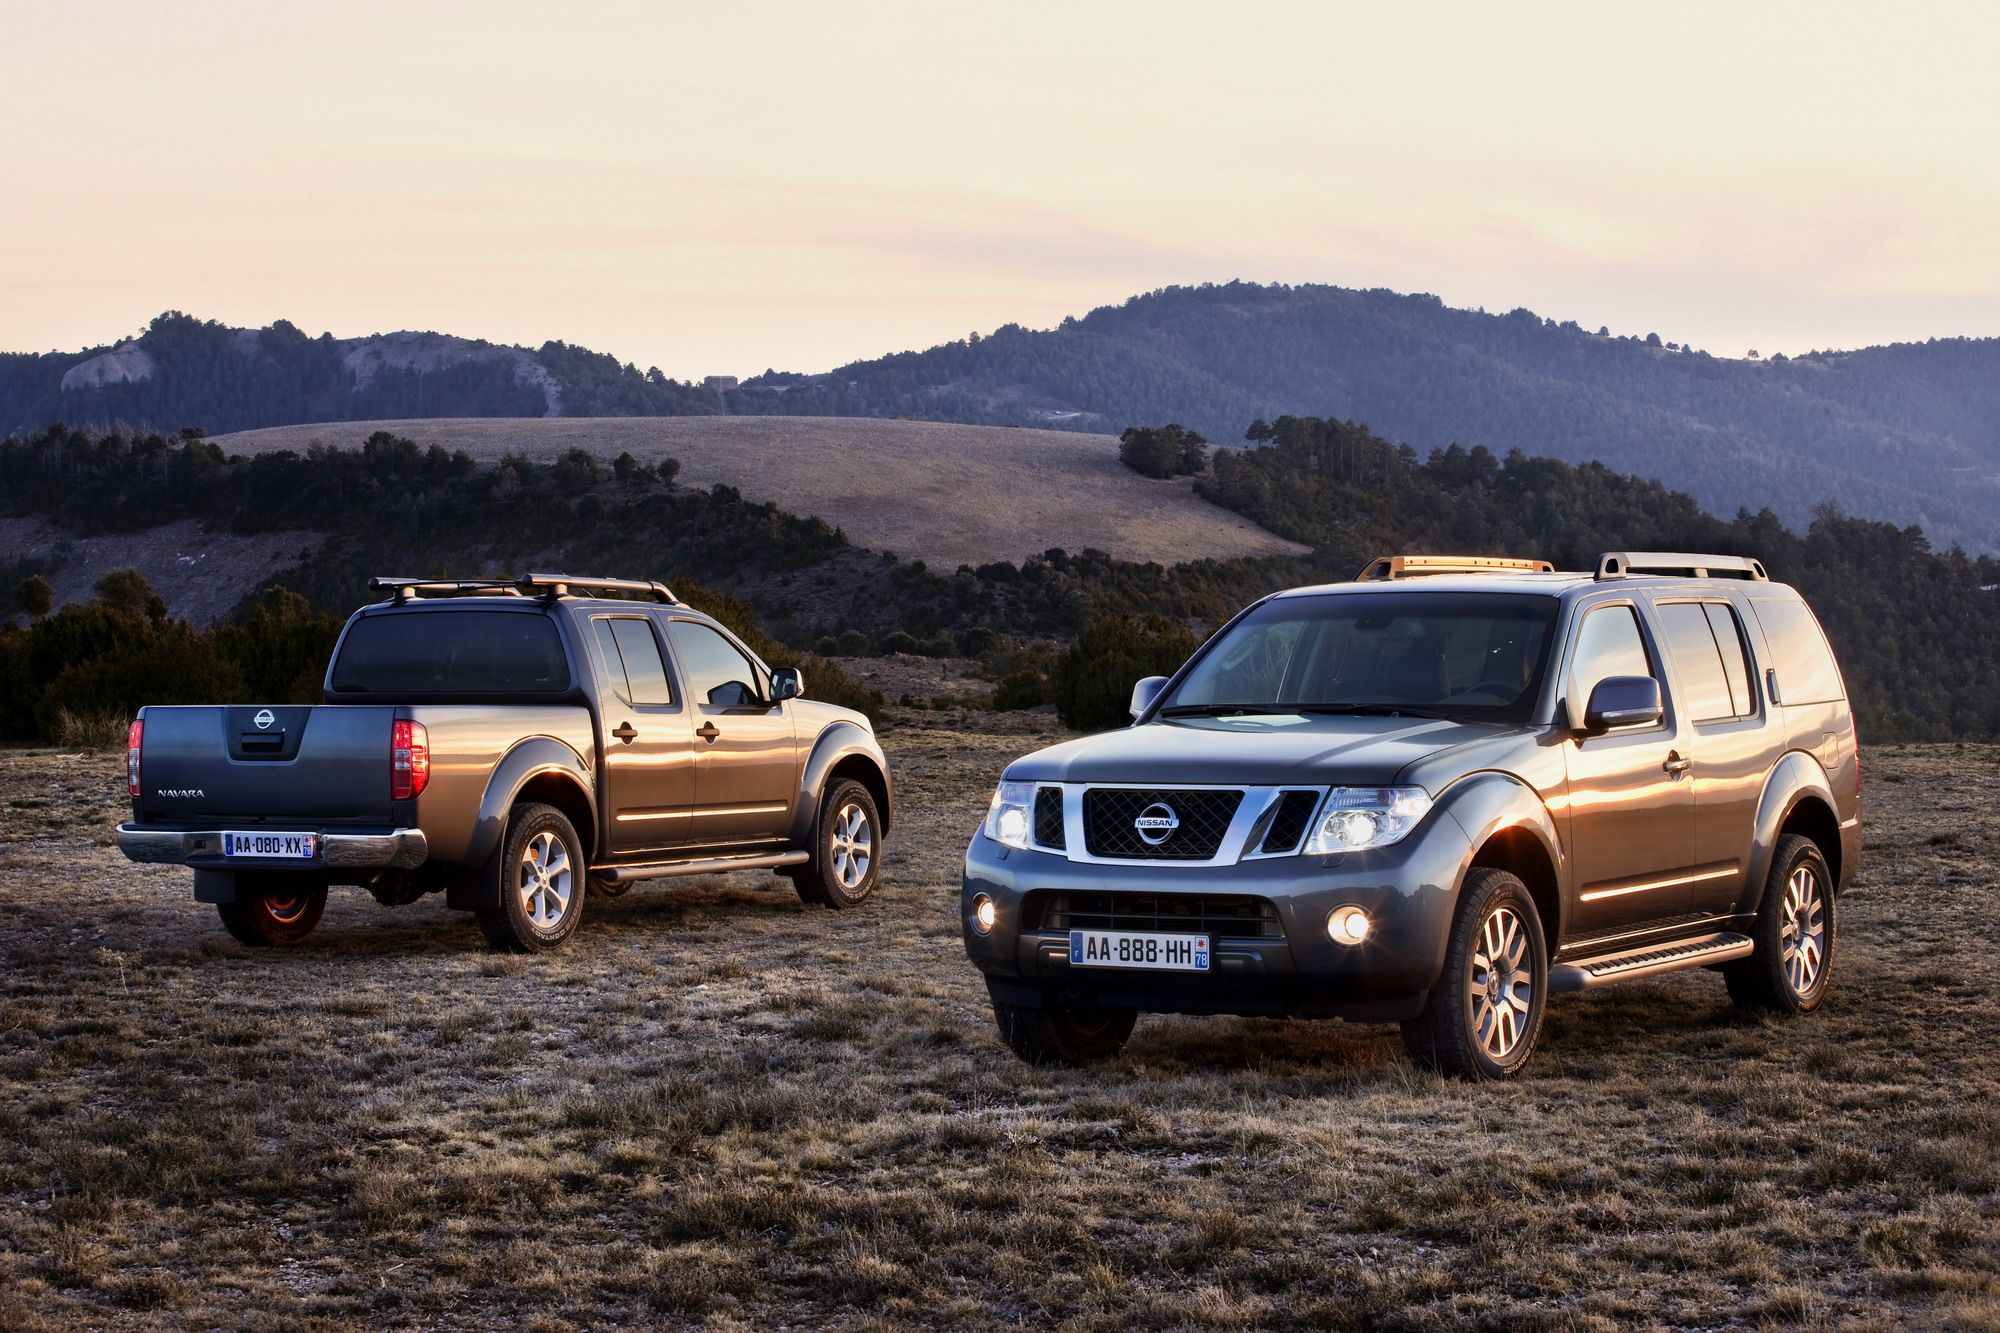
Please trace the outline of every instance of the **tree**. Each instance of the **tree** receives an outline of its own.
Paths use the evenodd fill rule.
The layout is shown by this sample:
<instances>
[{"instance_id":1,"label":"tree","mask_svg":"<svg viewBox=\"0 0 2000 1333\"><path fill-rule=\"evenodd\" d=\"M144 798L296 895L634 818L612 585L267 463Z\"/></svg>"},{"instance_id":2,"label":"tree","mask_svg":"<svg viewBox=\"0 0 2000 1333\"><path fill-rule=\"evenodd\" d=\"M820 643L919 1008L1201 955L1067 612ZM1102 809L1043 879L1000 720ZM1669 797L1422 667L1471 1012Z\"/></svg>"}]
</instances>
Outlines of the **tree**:
<instances>
[{"instance_id":1,"label":"tree","mask_svg":"<svg viewBox=\"0 0 2000 1333\"><path fill-rule=\"evenodd\" d=\"M95 587L95 599L98 603L132 619L158 625L165 623L168 606L140 571L135 568L127 567L111 571L99 580Z\"/></svg>"},{"instance_id":2,"label":"tree","mask_svg":"<svg viewBox=\"0 0 2000 1333\"><path fill-rule=\"evenodd\" d=\"M1050 694L1065 725L1082 730L1101 730L1127 724L1131 687L1143 676L1172 674L1197 648L1197 639L1180 623L1155 614L1141 618L1118 614L1093 623L1057 661L1050 683Z\"/></svg>"},{"instance_id":3,"label":"tree","mask_svg":"<svg viewBox=\"0 0 2000 1333\"><path fill-rule=\"evenodd\" d=\"M1160 479L1197 474L1207 468L1206 440L1199 434L1175 424L1156 427L1134 427L1127 429L1121 437L1120 460L1142 475Z\"/></svg>"},{"instance_id":4,"label":"tree","mask_svg":"<svg viewBox=\"0 0 2000 1333\"><path fill-rule=\"evenodd\" d=\"M21 580L15 591L15 607L32 619L39 619L48 615L53 608L54 598L53 589L47 578L35 573Z\"/></svg>"}]
</instances>

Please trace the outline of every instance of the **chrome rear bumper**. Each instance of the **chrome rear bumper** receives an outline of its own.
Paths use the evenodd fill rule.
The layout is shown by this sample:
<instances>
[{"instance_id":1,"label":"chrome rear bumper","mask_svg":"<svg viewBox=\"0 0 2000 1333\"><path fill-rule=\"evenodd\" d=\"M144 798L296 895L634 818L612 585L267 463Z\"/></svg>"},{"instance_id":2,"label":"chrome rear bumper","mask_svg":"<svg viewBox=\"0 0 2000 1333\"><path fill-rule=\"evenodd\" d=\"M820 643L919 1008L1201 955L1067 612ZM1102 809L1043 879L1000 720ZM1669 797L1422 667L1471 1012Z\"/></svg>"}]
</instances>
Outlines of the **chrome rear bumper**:
<instances>
[{"instance_id":1,"label":"chrome rear bumper","mask_svg":"<svg viewBox=\"0 0 2000 1333\"><path fill-rule=\"evenodd\" d=\"M129 860L143 863L188 865L206 869L243 868L308 871L332 868L416 868L428 858L427 838L420 829L401 829L380 833L317 833L320 854L311 859L292 860L224 858L219 830L188 831L165 830L124 823L117 828L118 845Z\"/></svg>"}]
</instances>

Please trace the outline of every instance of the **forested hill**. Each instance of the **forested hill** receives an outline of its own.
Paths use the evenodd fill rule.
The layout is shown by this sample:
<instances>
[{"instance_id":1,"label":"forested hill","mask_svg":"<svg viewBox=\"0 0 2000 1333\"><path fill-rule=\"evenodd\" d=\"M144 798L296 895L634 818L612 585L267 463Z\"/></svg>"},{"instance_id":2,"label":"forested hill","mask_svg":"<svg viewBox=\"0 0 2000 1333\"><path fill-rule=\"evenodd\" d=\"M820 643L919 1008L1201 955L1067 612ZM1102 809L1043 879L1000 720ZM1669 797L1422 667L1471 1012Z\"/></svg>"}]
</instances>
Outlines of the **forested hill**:
<instances>
[{"instance_id":1,"label":"forested hill","mask_svg":"<svg viewBox=\"0 0 2000 1333\"><path fill-rule=\"evenodd\" d=\"M1652 335L1618 337L1518 310L1504 316L1450 308L1434 297L1316 286L1234 284L1157 291L1039 332L1008 325L988 336L846 366L820 377L776 376L748 380L732 409L751 410L758 390L768 390L769 409L794 413L895 415L1117 431L1136 422L1178 421L1223 442L1240 438L1244 423L1289 414L1347 418L1423 450L1458 443L1578 461L1599 460L1616 470L1665 480L1720 515L1769 505L1795 525L1825 500L1857 514L1924 526L1937 541L2000 548L2000 339L1956 339L1752 361L1687 350Z\"/></svg>"}]
</instances>

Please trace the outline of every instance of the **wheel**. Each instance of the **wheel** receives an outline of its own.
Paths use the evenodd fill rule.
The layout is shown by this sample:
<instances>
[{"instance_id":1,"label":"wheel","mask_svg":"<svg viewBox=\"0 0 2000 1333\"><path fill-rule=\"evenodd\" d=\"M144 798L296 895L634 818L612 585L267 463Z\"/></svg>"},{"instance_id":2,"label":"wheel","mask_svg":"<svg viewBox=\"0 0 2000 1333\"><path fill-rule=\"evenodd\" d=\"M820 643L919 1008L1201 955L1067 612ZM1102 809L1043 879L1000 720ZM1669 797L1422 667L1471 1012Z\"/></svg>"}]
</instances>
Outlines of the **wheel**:
<instances>
[{"instance_id":1,"label":"wheel","mask_svg":"<svg viewBox=\"0 0 2000 1333\"><path fill-rule=\"evenodd\" d=\"M323 916L328 891L324 885L283 885L250 887L243 878L239 880L238 896L234 902L218 904L218 913L227 931L239 942L250 947L281 947L299 944L311 935Z\"/></svg>"},{"instance_id":2,"label":"wheel","mask_svg":"<svg viewBox=\"0 0 2000 1333\"><path fill-rule=\"evenodd\" d=\"M1514 874L1483 867L1468 875L1453 923L1443 972L1421 1015L1402 1024L1406 1047L1414 1063L1460 1078L1507 1079L1519 1073L1532 1054L1542 1022L1547 986L1548 952L1538 912L1525 885Z\"/></svg>"},{"instance_id":3,"label":"wheel","mask_svg":"<svg viewBox=\"0 0 2000 1333\"><path fill-rule=\"evenodd\" d=\"M1082 1065L1114 1057L1128 1041L1137 1021L1136 1009L1069 1006L1034 1008L993 998L993 1010L1002 1039L1017 1056L1031 1065Z\"/></svg>"},{"instance_id":4,"label":"wheel","mask_svg":"<svg viewBox=\"0 0 2000 1333\"><path fill-rule=\"evenodd\" d=\"M1832 874L1817 844L1802 836L1788 835L1778 842L1754 929L1755 951L1748 957L1722 967L1730 996L1737 1006L1791 1014L1812 1012L1821 1006L1828 993L1836 940L1837 914Z\"/></svg>"},{"instance_id":5,"label":"wheel","mask_svg":"<svg viewBox=\"0 0 2000 1333\"><path fill-rule=\"evenodd\" d=\"M478 912L480 926L494 948L507 952L541 952L559 947L573 934L582 915L586 866L579 839L570 821L558 808L533 803L515 809L489 874L498 874L498 908Z\"/></svg>"},{"instance_id":6,"label":"wheel","mask_svg":"<svg viewBox=\"0 0 2000 1333\"><path fill-rule=\"evenodd\" d=\"M880 819L875 800L862 782L843 779L832 784L823 796L815 826L813 860L788 874L803 901L836 909L855 908L865 900L877 882L880 866Z\"/></svg>"}]
</instances>

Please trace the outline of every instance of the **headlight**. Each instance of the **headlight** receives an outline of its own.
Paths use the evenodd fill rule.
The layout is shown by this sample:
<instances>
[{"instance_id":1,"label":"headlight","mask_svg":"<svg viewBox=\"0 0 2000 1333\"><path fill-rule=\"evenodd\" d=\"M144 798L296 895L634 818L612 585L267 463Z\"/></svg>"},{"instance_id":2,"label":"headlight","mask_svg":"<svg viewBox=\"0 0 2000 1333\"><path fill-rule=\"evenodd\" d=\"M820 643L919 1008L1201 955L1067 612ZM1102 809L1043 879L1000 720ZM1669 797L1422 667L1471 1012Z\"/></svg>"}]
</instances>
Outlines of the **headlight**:
<instances>
[{"instance_id":1,"label":"headlight","mask_svg":"<svg viewBox=\"0 0 2000 1333\"><path fill-rule=\"evenodd\" d=\"M990 806L984 829L986 836L1008 847L1026 849L1030 846L1031 810L1036 785L1031 782L1002 781L997 788Z\"/></svg>"},{"instance_id":2,"label":"headlight","mask_svg":"<svg viewBox=\"0 0 2000 1333\"><path fill-rule=\"evenodd\" d=\"M1422 788L1399 787L1395 788L1334 788L1322 808L1304 848L1306 854L1321 855L1386 846L1401 840L1426 815L1433 802Z\"/></svg>"}]
</instances>

